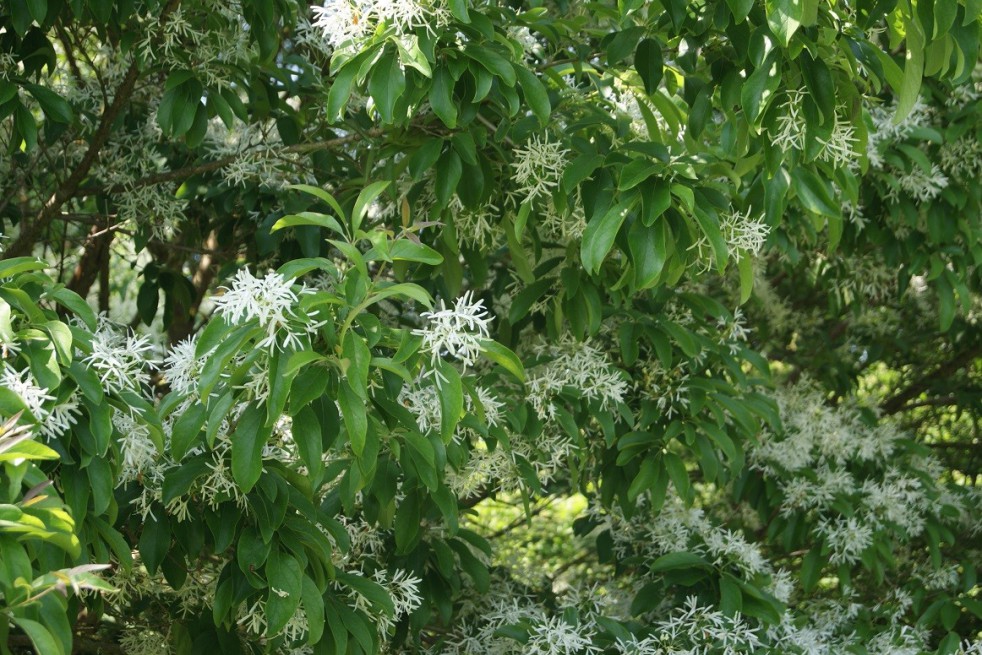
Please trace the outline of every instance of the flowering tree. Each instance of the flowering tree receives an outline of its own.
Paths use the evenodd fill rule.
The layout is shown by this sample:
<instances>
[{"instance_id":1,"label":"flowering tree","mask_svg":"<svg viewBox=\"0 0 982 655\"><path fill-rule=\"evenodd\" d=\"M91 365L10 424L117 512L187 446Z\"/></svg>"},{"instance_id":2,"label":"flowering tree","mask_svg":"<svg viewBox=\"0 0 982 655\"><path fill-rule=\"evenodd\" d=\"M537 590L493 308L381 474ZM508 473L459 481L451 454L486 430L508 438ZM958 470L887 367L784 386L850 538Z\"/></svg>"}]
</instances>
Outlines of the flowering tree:
<instances>
[{"instance_id":1,"label":"flowering tree","mask_svg":"<svg viewBox=\"0 0 982 655\"><path fill-rule=\"evenodd\" d=\"M585 655L982 654L981 545L982 245L980 3L973 0L702 0L620 1L328 0L318 7L290 0L11 0L0 5L0 246L0 653L372 653Z\"/></svg>"}]
</instances>

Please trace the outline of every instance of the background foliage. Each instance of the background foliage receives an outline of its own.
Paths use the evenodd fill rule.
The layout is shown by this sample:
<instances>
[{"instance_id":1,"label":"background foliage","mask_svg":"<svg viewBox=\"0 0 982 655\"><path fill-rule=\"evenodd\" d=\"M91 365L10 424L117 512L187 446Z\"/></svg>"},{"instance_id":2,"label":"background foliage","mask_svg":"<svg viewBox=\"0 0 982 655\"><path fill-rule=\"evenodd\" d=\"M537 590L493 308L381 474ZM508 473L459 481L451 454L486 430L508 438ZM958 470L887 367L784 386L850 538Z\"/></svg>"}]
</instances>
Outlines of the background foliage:
<instances>
[{"instance_id":1,"label":"background foliage","mask_svg":"<svg viewBox=\"0 0 982 655\"><path fill-rule=\"evenodd\" d=\"M222 653L858 653L981 653L979 417L982 403L980 3L973 0L501 2L461 0L330 0L316 7L293 1L8 0L0 4L0 377L0 652Z\"/></svg>"}]
</instances>

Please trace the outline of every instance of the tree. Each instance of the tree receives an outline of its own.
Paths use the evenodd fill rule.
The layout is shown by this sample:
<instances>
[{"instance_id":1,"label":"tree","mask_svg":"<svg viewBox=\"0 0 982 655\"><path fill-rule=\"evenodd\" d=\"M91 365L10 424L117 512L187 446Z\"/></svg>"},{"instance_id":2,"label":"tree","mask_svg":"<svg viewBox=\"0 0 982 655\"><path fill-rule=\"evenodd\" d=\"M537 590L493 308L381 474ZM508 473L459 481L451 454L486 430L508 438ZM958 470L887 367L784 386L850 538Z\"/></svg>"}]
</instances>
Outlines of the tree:
<instances>
[{"instance_id":1,"label":"tree","mask_svg":"<svg viewBox=\"0 0 982 655\"><path fill-rule=\"evenodd\" d=\"M378 652L587 654L726 653L981 653L982 607L977 579L982 523L978 421L982 411L980 116L979 2L851 2L722 0L596 3L441 0L226 1L11 0L0 5L0 228L6 232L0 264L0 480L0 653L307 653Z\"/></svg>"}]
</instances>

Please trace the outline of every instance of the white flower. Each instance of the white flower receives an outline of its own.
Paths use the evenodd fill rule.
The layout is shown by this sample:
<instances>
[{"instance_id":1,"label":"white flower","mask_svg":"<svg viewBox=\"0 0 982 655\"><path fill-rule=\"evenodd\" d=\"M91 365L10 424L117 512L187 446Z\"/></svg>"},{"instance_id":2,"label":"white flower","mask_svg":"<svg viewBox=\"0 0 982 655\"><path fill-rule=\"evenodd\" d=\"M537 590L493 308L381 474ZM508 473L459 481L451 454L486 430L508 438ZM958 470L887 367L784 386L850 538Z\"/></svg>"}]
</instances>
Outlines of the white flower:
<instances>
[{"instance_id":1,"label":"white flower","mask_svg":"<svg viewBox=\"0 0 982 655\"><path fill-rule=\"evenodd\" d=\"M137 422L130 413L118 410L114 410L112 416L112 422L119 436L121 452L123 461L119 476L119 485L137 479L149 469L155 466L159 457L156 447L150 438L148 429L143 425Z\"/></svg>"},{"instance_id":2,"label":"white flower","mask_svg":"<svg viewBox=\"0 0 982 655\"><path fill-rule=\"evenodd\" d=\"M266 332L266 337L257 344L258 348L274 349L291 345L299 345L299 337L302 332L313 333L322 323L307 322L301 327L292 327L289 321L295 317L293 310L298 301L298 293L293 291L293 281L275 272L268 272L264 278L254 277L246 267L238 271L230 287L226 287L224 294L214 299L216 308L229 324L236 324L255 319ZM310 292L306 287L301 287L300 294Z\"/></svg>"},{"instance_id":3,"label":"white flower","mask_svg":"<svg viewBox=\"0 0 982 655\"><path fill-rule=\"evenodd\" d=\"M509 194L520 204L531 202L541 197L550 196L559 185L568 160L569 150L565 148L561 142L550 140L547 134L544 138L534 133L524 147L515 147L512 165L512 177L518 187Z\"/></svg>"},{"instance_id":4,"label":"white flower","mask_svg":"<svg viewBox=\"0 0 982 655\"><path fill-rule=\"evenodd\" d=\"M401 569L396 569L389 579L384 570L377 571L374 576L377 582L385 587L393 601L394 615L396 619L411 613L421 606L423 600L419 592L419 586L423 580Z\"/></svg>"},{"instance_id":5,"label":"white flower","mask_svg":"<svg viewBox=\"0 0 982 655\"><path fill-rule=\"evenodd\" d=\"M10 367L5 367L0 378L0 387L10 390L19 396L33 416L37 419L38 423L41 424L48 418L50 411L43 405L47 402L55 401L55 397L49 394L46 390L39 386L31 373L28 369L17 371Z\"/></svg>"},{"instance_id":6,"label":"white flower","mask_svg":"<svg viewBox=\"0 0 982 655\"><path fill-rule=\"evenodd\" d=\"M130 655L168 655L170 649L166 637L160 633L148 627L136 626L125 626L119 639L119 643L123 651Z\"/></svg>"},{"instance_id":7,"label":"white flower","mask_svg":"<svg viewBox=\"0 0 982 655\"><path fill-rule=\"evenodd\" d=\"M491 319L481 300L473 301L473 291L469 291L456 300L452 309L448 309L441 299L440 310L422 313L421 317L428 320L428 324L425 328L413 330L413 334L423 338L422 348L430 353L431 363L435 365L442 356L449 356L462 362L465 368L475 363L482 350L481 342L489 338L489 326Z\"/></svg>"},{"instance_id":8,"label":"white flower","mask_svg":"<svg viewBox=\"0 0 982 655\"><path fill-rule=\"evenodd\" d=\"M923 203L936 197L949 185L949 181L938 164L932 164L930 172L926 172L919 166L915 164L910 172L902 172L897 174L897 179L902 189Z\"/></svg>"},{"instance_id":9,"label":"white flower","mask_svg":"<svg viewBox=\"0 0 982 655\"><path fill-rule=\"evenodd\" d=\"M529 639L524 648L525 655L578 655L582 653L592 653L598 652L602 650L593 644L594 630L591 626L575 626L565 621L563 617L557 616L548 618L532 627L529 632Z\"/></svg>"},{"instance_id":10,"label":"white flower","mask_svg":"<svg viewBox=\"0 0 982 655\"><path fill-rule=\"evenodd\" d=\"M768 130L773 144L785 151L794 150L800 151L804 149L806 123L802 106L804 97L809 94L803 89L789 89L785 92L787 97L782 106L783 111L777 118L773 126L773 131Z\"/></svg>"},{"instance_id":11,"label":"white flower","mask_svg":"<svg viewBox=\"0 0 982 655\"><path fill-rule=\"evenodd\" d=\"M196 357L195 353L197 342L197 334L190 338L181 341L172 347L164 359L164 376L171 389L181 394L187 393L195 389L206 359Z\"/></svg>"},{"instance_id":12,"label":"white flower","mask_svg":"<svg viewBox=\"0 0 982 655\"><path fill-rule=\"evenodd\" d=\"M49 414L41 427L41 434L48 439L55 438L63 434L77 423L77 418L81 413L78 397L78 391L77 389L72 392L70 397L63 402L54 405L51 409Z\"/></svg>"},{"instance_id":13,"label":"white flower","mask_svg":"<svg viewBox=\"0 0 982 655\"><path fill-rule=\"evenodd\" d=\"M749 579L758 573L769 571L771 567L769 562L763 556L758 545L748 542L742 534L726 529L713 529L703 536L710 553L715 557L715 564L720 565L729 561L743 571Z\"/></svg>"},{"instance_id":14,"label":"white flower","mask_svg":"<svg viewBox=\"0 0 982 655\"><path fill-rule=\"evenodd\" d=\"M116 331L109 321L102 320L92 340L92 352L83 356L82 361L99 376L105 390L111 393L117 393L125 389L140 392L144 386L149 384L148 366L153 365L155 361L147 355L153 348L148 336L140 336L130 333L124 336L121 332Z\"/></svg>"},{"instance_id":15,"label":"white flower","mask_svg":"<svg viewBox=\"0 0 982 655\"><path fill-rule=\"evenodd\" d=\"M553 360L537 369L536 373L528 378L529 400L541 419L553 418L556 410L552 399L568 386L588 400L599 400L603 409L608 409L623 400L629 389L628 384L617 369L613 367L608 356L589 341L577 342L565 336L556 346L540 347L538 354L554 356Z\"/></svg>"},{"instance_id":16,"label":"white flower","mask_svg":"<svg viewBox=\"0 0 982 655\"><path fill-rule=\"evenodd\" d=\"M541 52L542 48L538 41L527 26L510 26L507 30L508 37L520 44L526 57L530 57Z\"/></svg>"},{"instance_id":17,"label":"white flower","mask_svg":"<svg viewBox=\"0 0 982 655\"><path fill-rule=\"evenodd\" d=\"M734 211L723 216L720 222L720 229L729 251L734 256L740 251L745 251L754 256L759 254L771 229L764 221L762 216L751 218L751 210L749 209L744 213Z\"/></svg>"},{"instance_id":18,"label":"white flower","mask_svg":"<svg viewBox=\"0 0 982 655\"><path fill-rule=\"evenodd\" d=\"M326 39L332 47L337 48L350 42L356 42L371 33L372 26L364 12L362 6L367 3L345 0L326 0L323 6L317 6L313 7L315 18L312 25L322 30Z\"/></svg>"},{"instance_id":19,"label":"white flower","mask_svg":"<svg viewBox=\"0 0 982 655\"><path fill-rule=\"evenodd\" d=\"M824 536L831 551L830 562L834 564L851 564L859 560L863 552L872 545L873 535L873 530L870 525L859 521L856 517L837 517L832 519L824 518L818 523L817 532Z\"/></svg>"},{"instance_id":20,"label":"white flower","mask_svg":"<svg viewBox=\"0 0 982 655\"><path fill-rule=\"evenodd\" d=\"M333 49L348 46L356 48L374 32L380 22L395 28L399 36L412 37L409 33L418 28L424 28L431 34L435 33L435 28L446 23L451 15L440 1L416 0L325 0L324 5L313 7L315 18L311 26L322 29L324 37Z\"/></svg>"}]
</instances>

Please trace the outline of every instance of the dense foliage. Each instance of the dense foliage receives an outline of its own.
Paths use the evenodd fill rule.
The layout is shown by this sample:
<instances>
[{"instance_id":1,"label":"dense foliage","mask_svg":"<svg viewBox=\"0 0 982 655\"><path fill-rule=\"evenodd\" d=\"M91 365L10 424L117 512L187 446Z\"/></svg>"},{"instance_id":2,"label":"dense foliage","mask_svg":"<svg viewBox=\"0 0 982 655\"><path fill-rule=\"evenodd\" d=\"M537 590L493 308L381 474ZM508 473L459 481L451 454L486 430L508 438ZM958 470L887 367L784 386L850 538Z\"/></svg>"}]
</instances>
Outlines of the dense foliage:
<instances>
[{"instance_id":1,"label":"dense foliage","mask_svg":"<svg viewBox=\"0 0 982 655\"><path fill-rule=\"evenodd\" d=\"M0 505L0 653L332 653L597 655L732 654L982 654L982 492L982 330L982 68L979 63L982 4L976 0L621 0L613 2L438 0L330 0L312 7L294 0L5 0L0 3Z\"/></svg>"}]
</instances>

